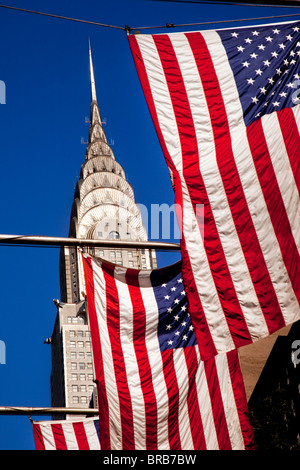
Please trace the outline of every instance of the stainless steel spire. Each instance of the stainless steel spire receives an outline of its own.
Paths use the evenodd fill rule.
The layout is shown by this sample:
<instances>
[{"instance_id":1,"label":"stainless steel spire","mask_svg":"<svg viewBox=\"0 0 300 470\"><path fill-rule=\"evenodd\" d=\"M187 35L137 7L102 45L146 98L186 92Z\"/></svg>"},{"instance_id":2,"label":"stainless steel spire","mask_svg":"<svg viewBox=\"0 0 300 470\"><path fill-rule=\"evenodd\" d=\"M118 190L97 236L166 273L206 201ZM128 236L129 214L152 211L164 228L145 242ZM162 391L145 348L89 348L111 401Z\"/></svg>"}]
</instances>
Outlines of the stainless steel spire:
<instances>
[{"instance_id":1,"label":"stainless steel spire","mask_svg":"<svg viewBox=\"0 0 300 470\"><path fill-rule=\"evenodd\" d=\"M90 73L91 89L91 93L92 103L93 101L97 102L96 90L94 74L94 70L93 66L91 49L90 40L89 41L89 55Z\"/></svg>"}]
</instances>

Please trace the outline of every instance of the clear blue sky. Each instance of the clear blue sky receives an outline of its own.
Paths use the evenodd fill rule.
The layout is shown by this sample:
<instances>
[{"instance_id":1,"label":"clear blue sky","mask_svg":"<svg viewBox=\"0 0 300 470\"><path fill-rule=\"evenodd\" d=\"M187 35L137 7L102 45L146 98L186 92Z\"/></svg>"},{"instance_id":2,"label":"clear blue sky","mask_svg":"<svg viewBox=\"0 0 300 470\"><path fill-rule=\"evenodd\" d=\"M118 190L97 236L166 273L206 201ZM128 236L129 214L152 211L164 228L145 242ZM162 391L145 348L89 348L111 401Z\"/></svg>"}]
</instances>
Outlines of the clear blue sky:
<instances>
[{"instance_id":1,"label":"clear blue sky","mask_svg":"<svg viewBox=\"0 0 300 470\"><path fill-rule=\"evenodd\" d=\"M67 236L74 190L85 155L86 146L81 143L81 136L87 141L88 127L84 117L89 117L90 103L90 90L88 60L88 38L91 39L98 100L102 117L108 121L105 128L108 140L113 139L116 159L121 163L135 192L136 201L150 208L150 204L173 204L173 194L166 165L145 102L128 45L126 33L122 31L39 16L0 8L0 79L6 83L6 105L0 105L0 198L1 202L0 233L57 236ZM0 364L0 406L50 406L51 349L43 341L51 336L56 312L52 299L60 298L58 261L60 251L56 248L0 246L1 269L0 274L0 339L6 344L6 364ZM120 26L150 26L224 20L297 13L296 9L267 8L160 2L141 0L17 0L5 0L7 5ZM0 450L34 450L33 436L28 416L0 416ZM159 266L175 261L176 256L158 255ZM266 19L255 24L271 22Z\"/></svg>"}]
</instances>

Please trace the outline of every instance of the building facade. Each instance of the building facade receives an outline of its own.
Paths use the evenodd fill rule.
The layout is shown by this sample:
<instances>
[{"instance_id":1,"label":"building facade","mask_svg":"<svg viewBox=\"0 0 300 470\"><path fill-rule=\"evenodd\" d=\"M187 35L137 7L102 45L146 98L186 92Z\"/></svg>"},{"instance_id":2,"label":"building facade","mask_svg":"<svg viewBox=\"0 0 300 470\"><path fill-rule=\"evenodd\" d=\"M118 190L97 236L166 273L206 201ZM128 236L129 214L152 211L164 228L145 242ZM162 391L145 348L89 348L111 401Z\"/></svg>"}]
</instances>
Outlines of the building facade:
<instances>
[{"instance_id":1,"label":"building facade","mask_svg":"<svg viewBox=\"0 0 300 470\"><path fill-rule=\"evenodd\" d=\"M138 206L135 201L133 189L126 179L124 169L116 160L112 149L107 140L102 123L97 98L91 50L89 47L89 57L91 89L90 125L85 160L81 167L80 177L75 189L73 205L71 212L69 237L82 239L107 240L147 241L147 235ZM52 352L51 397L53 407L87 408L91 406L96 408L93 363L88 317L86 310L84 277L80 250L76 247L62 247L60 254L60 275L61 299L55 302L57 306L57 314L52 336L50 340ZM119 265L141 269L152 269L157 267L155 251L144 249L126 249L104 246L87 249L90 253Z\"/></svg>"}]
</instances>

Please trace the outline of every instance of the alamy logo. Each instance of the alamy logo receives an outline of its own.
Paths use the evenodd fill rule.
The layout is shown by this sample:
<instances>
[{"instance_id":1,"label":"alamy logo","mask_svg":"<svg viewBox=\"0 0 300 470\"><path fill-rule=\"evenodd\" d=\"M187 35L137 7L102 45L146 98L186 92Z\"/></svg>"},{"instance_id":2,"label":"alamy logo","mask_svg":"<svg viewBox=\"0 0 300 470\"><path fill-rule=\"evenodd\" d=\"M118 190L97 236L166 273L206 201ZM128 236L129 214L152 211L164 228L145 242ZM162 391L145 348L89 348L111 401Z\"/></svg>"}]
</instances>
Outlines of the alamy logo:
<instances>
[{"instance_id":1,"label":"alamy logo","mask_svg":"<svg viewBox=\"0 0 300 470\"><path fill-rule=\"evenodd\" d=\"M1 340L0 341L0 364L6 364L6 349L5 342Z\"/></svg>"},{"instance_id":2,"label":"alamy logo","mask_svg":"<svg viewBox=\"0 0 300 470\"><path fill-rule=\"evenodd\" d=\"M4 81L0 80L0 104L6 104L6 86Z\"/></svg>"}]
</instances>

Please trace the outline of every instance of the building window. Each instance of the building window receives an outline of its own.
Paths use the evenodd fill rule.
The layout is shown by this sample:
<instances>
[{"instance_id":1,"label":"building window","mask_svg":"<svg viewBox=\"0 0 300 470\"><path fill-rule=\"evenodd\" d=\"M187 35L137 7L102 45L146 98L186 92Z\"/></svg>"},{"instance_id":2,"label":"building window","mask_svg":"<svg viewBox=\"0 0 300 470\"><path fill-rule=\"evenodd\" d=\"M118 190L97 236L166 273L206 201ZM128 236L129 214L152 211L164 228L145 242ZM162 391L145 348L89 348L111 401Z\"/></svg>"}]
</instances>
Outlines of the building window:
<instances>
[{"instance_id":1,"label":"building window","mask_svg":"<svg viewBox=\"0 0 300 470\"><path fill-rule=\"evenodd\" d=\"M85 368L85 363L81 362L79 364L79 368L80 370L84 370Z\"/></svg>"},{"instance_id":2,"label":"building window","mask_svg":"<svg viewBox=\"0 0 300 470\"><path fill-rule=\"evenodd\" d=\"M71 351L70 355L71 359L76 359L77 356L75 351Z\"/></svg>"},{"instance_id":3,"label":"building window","mask_svg":"<svg viewBox=\"0 0 300 470\"><path fill-rule=\"evenodd\" d=\"M71 368L72 370L76 370L77 368L77 366L76 362L72 362L71 364Z\"/></svg>"},{"instance_id":4,"label":"building window","mask_svg":"<svg viewBox=\"0 0 300 470\"><path fill-rule=\"evenodd\" d=\"M84 359L85 355L84 352L80 352L79 351L78 356L80 359Z\"/></svg>"},{"instance_id":5,"label":"building window","mask_svg":"<svg viewBox=\"0 0 300 470\"><path fill-rule=\"evenodd\" d=\"M121 258L122 256L122 255L121 251L118 251L116 252L117 258Z\"/></svg>"},{"instance_id":6,"label":"building window","mask_svg":"<svg viewBox=\"0 0 300 470\"><path fill-rule=\"evenodd\" d=\"M119 232L115 231L111 231L109 234L109 239L113 239L116 240L120 239L120 235Z\"/></svg>"},{"instance_id":7,"label":"building window","mask_svg":"<svg viewBox=\"0 0 300 470\"><path fill-rule=\"evenodd\" d=\"M72 401L74 404L78 404L79 402L79 397L77 396L73 396Z\"/></svg>"},{"instance_id":8,"label":"building window","mask_svg":"<svg viewBox=\"0 0 300 470\"><path fill-rule=\"evenodd\" d=\"M133 267L133 261L131 260L129 260L129 267Z\"/></svg>"},{"instance_id":9,"label":"building window","mask_svg":"<svg viewBox=\"0 0 300 470\"><path fill-rule=\"evenodd\" d=\"M85 381L86 379L86 378L85 374L80 374L79 377L80 381Z\"/></svg>"},{"instance_id":10,"label":"building window","mask_svg":"<svg viewBox=\"0 0 300 470\"><path fill-rule=\"evenodd\" d=\"M75 348L76 346L76 342L74 341L70 341L70 346L71 348Z\"/></svg>"},{"instance_id":11,"label":"building window","mask_svg":"<svg viewBox=\"0 0 300 470\"><path fill-rule=\"evenodd\" d=\"M79 348L83 348L84 346L84 345L83 341L78 341L78 343L77 343Z\"/></svg>"},{"instance_id":12,"label":"building window","mask_svg":"<svg viewBox=\"0 0 300 470\"><path fill-rule=\"evenodd\" d=\"M110 257L113 258L115 258L115 252L113 251L110 252Z\"/></svg>"},{"instance_id":13,"label":"building window","mask_svg":"<svg viewBox=\"0 0 300 470\"><path fill-rule=\"evenodd\" d=\"M86 341L86 348L90 349L91 344L90 341Z\"/></svg>"},{"instance_id":14,"label":"building window","mask_svg":"<svg viewBox=\"0 0 300 470\"><path fill-rule=\"evenodd\" d=\"M80 337L83 337L83 331L82 330L78 330L77 334L79 338Z\"/></svg>"},{"instance_id":15,"label":"building window","mask_svg":"<svg viewBox=\"0 0 300 470\"><path fill-rule=\"evenodd\" d=\"M87 392L86 391L86 385L81 385L80 388L81 393Z\"/></svg>"},{"instance_id":16,"label":"building window","mask_svg":"<svg viewBox=\"0 0 300 470\"><path fill-rule=\"evenodd\" d=\"M70 337L75 337L75 331L74 330L70 330L69 335L70 333Z\"/></svg>"},{"instance_id":17,"label":"building window","mask_svg":"<svg viewBox=\"0 0 300 470\"><path fill-rule=\"evenodd\" d=\"M128 251L128 258L130 258L130 260L133 256L133 255L132 251Z\"/></svg>"},{"instance_id":18,"label":"building window","mask_svg":"<svg viewBox=\"0 0 300 470\"><path fill-rule=\"evenodd\" d=\"M93 374L88 374L87 378L88 376L88 380L93 381Z\"/></svg>"},{"instance_id":19,"label":"building window","mask_svg":"<svg viewBox=\"0 0 300 470\"><path fill-rule=\"evenodd\" d=\"M87 363L87 369L92 370L93 366L92 363Z\"/></svg>"},{"instance_id":20,"label":"building window","mask_svg":"<svg viewBox=\"0 0 300 470\"><path fill-rule=\"evenodd\" d=\"M77 381L77 374L72 373L71 376L72 381Z\"/></svg>"},{"instance_id":21,"label":"building window","mask_svg":"<svg viewBox=\"0 0 300 470\"><path fill-rule=\"evenodd\" d=\"M78 385L72 385L72 392L78 392Z\"/></svg>"},{"instance_id":22,"label":"building window","mask_svg":"<svg viewBox=\"0 0 300 470\"><path fill-rule=\"evenodd\" d=\"M71 324L72 318L71 320L71 316L68 316L67 321L68 324Z\"/></svg>"}]
</instances>

